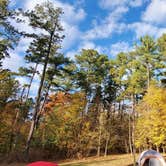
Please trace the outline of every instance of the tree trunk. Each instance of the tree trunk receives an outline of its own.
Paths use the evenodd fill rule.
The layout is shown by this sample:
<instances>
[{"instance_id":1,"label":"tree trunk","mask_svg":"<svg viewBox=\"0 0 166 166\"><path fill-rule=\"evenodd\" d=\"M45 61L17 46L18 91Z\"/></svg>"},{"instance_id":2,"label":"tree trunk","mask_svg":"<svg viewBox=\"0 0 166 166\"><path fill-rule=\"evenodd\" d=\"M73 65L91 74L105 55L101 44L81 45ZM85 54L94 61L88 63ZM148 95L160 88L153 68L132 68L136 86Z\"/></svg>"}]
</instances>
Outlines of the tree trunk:
<instances>
[{"instance_id":1,"label":"tree trunk","mask_svg":"<svg viewBox=\"0 0 166 166\"><path fill-rule=\"evenodd\" d=\"M27 92L26 99L27 100L29 96L30 89L32 84L32 82L36 73L38 64L36 63L32 76L30 80L30 81Z\"/></svg>"},{"instance_id":2,"label":"tree trunk","mask_svg":"<svg viewBox=\"0 0 166 166\"><path fill-rule=\"evenodd\" d=\"M46 128L44 126L42 133L42 148L44 151L45 147L45 138L46 132Z\"/></svg>"},{"instance_id":3,"label":"tree trunk","mask_svg":"<svg viewBox=\"0 0 166 166\"><path fill-rule=\"evenodd\" d=\"M134 161L133 165L135 166L136 164L136 154L135 141L135 99L133 94L132 97L132 113L133 117L132 130L132 135L133 149L133 163Z\"/></svg>"},{"instance_id":4,"label":"tree trunk","mask_svg":"<svg viewBox=\"0 0 166 166\"><path fill-rule=\"evenodd\" d=\"M105 147L105 151L104 155L106 158L107 154L108 148L109 139L109 135L107 134Z\"/></svg>"},{"instance_id":5,"label":"tree trunk","mask_svg":"<svg viewBox=\"0 0 166 166\"><path fill-rule=\"evenodd\" d=\"M101 106L98 102L97 106L98 104L98 113L99 119L98 120L99 124L98 122L99 126L99 129L98 142L97 154L98 158L100 155L101 141L102 127L102 119L101 115L102 117L101 112Z\"/></svg>"},{"instance_id":6,"label":"tree trunk","mask_svg":"<svg viewBox=\"0 0 166 166\"><path fill-rule=\"evenodd\" d=\"M41 107L39 112L37 113L36 122L36 127L38 127L40 116L41 118L41 115L44 111L44 106L47 100L47 99L51 85L51 83L50 83L47 89L47 91L45 95L44 100Z\"/></svg>"},{"instance_id":7,"label":"tree trunk","mask_svg":"<svg viewBox=\"0 0 166 166\"><path fill-rule=\"evenodd\" d=\"M125 140L124 144L125 142L126 153L129 154L129 147L127 143L127 142L126 138Z\"/></svg>"},{"instance_id":8,"label":"tree trunk","mask_svg":"<svg viewBox=\"0 0 166 166\"><path fill-rule=\"evenodd\" d=\"M164 146L162 147L163 151L164 156L166 152L165 151L165 147Z\"/></svg>"},{"instance_id":9,"label":"tree trunk","mask_svg":"<svg viewBox=\"0 0 166 166\"><path fill-rule=\"evenodd\" d=\"M129 113L129 147L131 155L133 154L132 145L131 132L131 122L130 111Z\"/></svg>"},{"instance_id":10,"label":"tree trunk","mask_svg":"<svg viewBox=\"0 0 166 166\"><path fill-rule=\"evenodd\" d=\"M149 88L150 84L150 72L148 64L147 65L147 90Z\"/></svg>"},{"instance_id":11,"label":"tree trunk","mask_svg":"<svg viewBox=\"0 0 166 166\"><path fill-rule=\"evenodd\" d=\"M156 145L157 152L159 152L159 147L160 146Z\"/></svg>"},{"instance_id":12,"label":"tree trunk","mask_svg":"<svg viewBox=\"0 0 166 166\"><path fill-rule=\"evenodd\" d=\"M22 102L23 100L25 89L25 87L23 87L20 97L21 101ZM22 104L22 103L21 103L21 104Z\"/></svg>"},{"instance_id":13,"label":"tree trunk","mask_svg":"<svg viewBox=\"0 0 166 166\"><path fill-rule=\"evenodd\" d=\"M21 110L17 109L16 110L16 115L13 123L12 124L12 130L10 136L9 149L9 153L13 151L13 146L15 133L15 129L19 118L19 111Z\"/></svg>"},{"instance_id":14,"label":"tree trunk","mask_svg":"<svg viewBox=\"0 0 166 166\"><path fill-rule=\"evenodd\" d=\"M99 132L98 143L97 154L98 158L100 156L100 152L101 142L101 132L102 134L101 129L101 124L99 127Z\"/></svg>"},{"instance_id":15,"label":"tree trunk","mask_svg":"<svg viewBox=\"0 0 166 166\"><path fill-rule=\"evenodd\" d=\"M31 124L31 125L27 141L26 145L25 152L28 157L29 153L29 150L30 144L34 131L34 130L36 126L37 119L35 118L37 118L37 114L40 109L40 103L41 95L44 83L46 71L48 62L51 49L52 41L53 36L55 29L54 29L51 34L48 48L47 56L46 56L44 65L42 74L40 83L39 87L36 101L35 106L33 117Z\"/></svg>"}]
</instances>

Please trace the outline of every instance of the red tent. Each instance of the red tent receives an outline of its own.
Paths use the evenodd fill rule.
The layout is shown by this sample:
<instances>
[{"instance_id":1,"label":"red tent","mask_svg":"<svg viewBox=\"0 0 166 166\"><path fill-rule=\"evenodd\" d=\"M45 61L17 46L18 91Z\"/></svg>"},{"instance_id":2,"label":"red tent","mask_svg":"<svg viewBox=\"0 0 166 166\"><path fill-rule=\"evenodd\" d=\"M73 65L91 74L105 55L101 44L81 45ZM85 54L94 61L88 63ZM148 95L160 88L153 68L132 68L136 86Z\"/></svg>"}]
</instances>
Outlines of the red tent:
<instances>
[{"instance_id":1,"label":"red tent","mask_svg":"<svg viewBox=\"0 0 166 166\"><path fill-rule=\"evenodd\" d=\"M39 162L34 162L27 165L28 166L59 166L55 163L47 162L41 161L37 161Z\"/></svg>"}]
</instances>

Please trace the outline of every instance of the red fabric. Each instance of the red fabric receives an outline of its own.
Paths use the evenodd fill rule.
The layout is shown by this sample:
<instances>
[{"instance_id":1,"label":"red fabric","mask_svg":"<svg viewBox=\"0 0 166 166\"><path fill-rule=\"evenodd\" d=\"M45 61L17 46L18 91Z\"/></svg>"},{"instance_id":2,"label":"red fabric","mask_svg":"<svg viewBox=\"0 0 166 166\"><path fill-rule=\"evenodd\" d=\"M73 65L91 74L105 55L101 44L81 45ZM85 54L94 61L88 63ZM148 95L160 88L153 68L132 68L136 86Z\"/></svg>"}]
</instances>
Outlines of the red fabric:
<instances>
[{"instance_id":1,"label":"red fabric","mask_svg":"<svg viewBox=\"0 0 166 166\"><path fill-rule=\"evenodd\" d=\"M39 162L34 162L27 165L28 166L59 166L55 163L47 162L41 161L37 161Z\"/></svg>"}]
</instances>

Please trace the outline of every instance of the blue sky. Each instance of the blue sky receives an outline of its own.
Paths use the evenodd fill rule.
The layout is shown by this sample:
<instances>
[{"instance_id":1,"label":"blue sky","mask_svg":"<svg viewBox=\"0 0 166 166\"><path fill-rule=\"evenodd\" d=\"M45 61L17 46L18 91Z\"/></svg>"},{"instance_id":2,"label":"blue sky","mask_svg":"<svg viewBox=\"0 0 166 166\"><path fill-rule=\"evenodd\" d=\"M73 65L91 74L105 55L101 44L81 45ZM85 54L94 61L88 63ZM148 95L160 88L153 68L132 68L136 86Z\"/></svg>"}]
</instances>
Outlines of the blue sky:
<instances>
[{"instance_id":1,"label":"blue sky","mask_svg":"<svg viewBox=\"0 0 166 166\"><path fill-rule=\"evenodd\" d=\"M90 49L90 48L98 50L101 54L107 54L111 58L115 58L118 52L131 50L132 46L140 37L148 34L156 38L162 35L162 33L166 32L166 0L51 0L55 6L63 8L64 13L62 17L62 24L65 30L64 34L66 36L62 44L62 52L67 56L74 59L74 55L79 53L82 48L86 49ZM11 58L4 61L4 67L8 68L12 70L17 71L18 67L26 65L23 59L25 52L31 39L21 39L20 43L15 50L11 50ZM23 10L32 9L36 4L44 2L46 0L11 0L10 6L13 8L21 7ZM23 29L28 31L32 31L31 28L24 24L15 24L19 29ZM25 81L24 78L20 78L21 83Z\"/></svg>"}]
</instances>

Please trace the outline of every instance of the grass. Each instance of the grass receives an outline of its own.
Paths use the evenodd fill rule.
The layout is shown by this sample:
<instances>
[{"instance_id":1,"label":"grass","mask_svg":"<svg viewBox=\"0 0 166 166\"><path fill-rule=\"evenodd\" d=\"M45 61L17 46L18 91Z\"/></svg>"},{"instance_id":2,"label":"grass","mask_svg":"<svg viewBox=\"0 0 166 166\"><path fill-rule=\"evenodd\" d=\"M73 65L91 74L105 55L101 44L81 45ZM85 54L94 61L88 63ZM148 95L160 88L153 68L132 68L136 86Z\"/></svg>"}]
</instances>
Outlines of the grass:
<instances>
[{"instance_id":1,"label":"grass","mask_svg":"<svg viewBox=\"0 0 166 166\"><path fill-rule=\"evenodd\" d=\"M131 166L132 164L133 159L131 155L126 155L126 154L124 155L112 155L105 157L90 157L85 159L79 160L62 161L60 162L59 163L60 166ZM24 163L14 163L7 165L9 164L3 164L5 163L1 164L0 162L0 166L26 166L26 164Z\"/></svg>"},{"instance_id":2,"label":"grass","mask_svg":"<svg viewBox=\"0 0 166 166\"><path fill-rule=\"evenodd\" d=\"M73 161L61 163L60 166L131 166L133 161L133 159L131 155L126 155L126 154L124 155L112 155L105 157L91 157L86 159Z\"/></svg>"}]
</instances>

